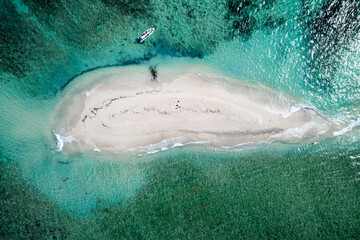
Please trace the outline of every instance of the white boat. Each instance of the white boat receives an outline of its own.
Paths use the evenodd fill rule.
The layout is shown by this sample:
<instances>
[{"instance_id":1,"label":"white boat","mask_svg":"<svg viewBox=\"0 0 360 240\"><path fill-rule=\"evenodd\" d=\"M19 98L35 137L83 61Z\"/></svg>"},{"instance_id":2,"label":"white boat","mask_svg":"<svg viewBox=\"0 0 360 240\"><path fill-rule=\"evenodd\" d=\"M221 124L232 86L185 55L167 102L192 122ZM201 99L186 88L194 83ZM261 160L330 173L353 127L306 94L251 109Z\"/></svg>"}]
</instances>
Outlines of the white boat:
<instances>
[{"instance_id":1,"label":"white boat","mask_svg":"<svg viewBox=\"0 0 360 240\"><path fill-rule=\"evenodd\" d=\"M147 30L141 34L138 38L139 42L142 42L146 39L154 32L154 28L151 28Z\"/></svg>"}]
</instances>

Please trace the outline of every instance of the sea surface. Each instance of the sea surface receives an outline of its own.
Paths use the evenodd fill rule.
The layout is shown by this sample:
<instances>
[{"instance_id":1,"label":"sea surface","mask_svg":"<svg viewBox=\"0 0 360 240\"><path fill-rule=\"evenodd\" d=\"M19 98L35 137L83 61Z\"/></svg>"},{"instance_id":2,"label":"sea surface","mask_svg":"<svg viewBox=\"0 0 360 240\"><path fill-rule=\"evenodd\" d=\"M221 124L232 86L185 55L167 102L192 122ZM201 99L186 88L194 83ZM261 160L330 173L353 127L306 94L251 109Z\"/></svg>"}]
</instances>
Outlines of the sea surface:
<instances>
[{"instance_id":1,"label":"sea surface","mask_svg":"<svg viewBox=\"0 0 360 240\"><path fill-rule=\"evenodd\" d=\"M0 0L0 54L0 239L360 239L360 2L356 0L187 0L98 0L90 1ZM268 87L297 99L299 103L295 108L312 108L334 123L343 127L328 138L308 142L301 129L292 133L302 140L295 142L283 141L233 150L218 151L205 145L187 145L140 156L119 157L115 154L105 154L101 152L82 152L70 155L57 151L59 142L56 136L50 119L63 94L84 74L100 68L136 65L155 66L161 75L162 65L197 62L220 71L227 76L254 84ZM140 45L135 38L151 26L155 28L154 34ZM92 94L90 88L83 94Z\"/></svg>"}]
</instances>

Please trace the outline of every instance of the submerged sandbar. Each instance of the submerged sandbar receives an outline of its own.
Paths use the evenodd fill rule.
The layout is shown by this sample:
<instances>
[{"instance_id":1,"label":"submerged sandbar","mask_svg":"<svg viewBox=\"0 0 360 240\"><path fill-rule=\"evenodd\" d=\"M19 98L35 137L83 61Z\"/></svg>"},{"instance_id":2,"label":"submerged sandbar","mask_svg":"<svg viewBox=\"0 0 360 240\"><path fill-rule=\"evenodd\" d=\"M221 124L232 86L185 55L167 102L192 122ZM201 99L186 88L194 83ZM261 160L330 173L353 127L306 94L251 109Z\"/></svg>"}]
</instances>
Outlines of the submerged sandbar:
<instances>
[{"instance_id":1,"label":"submerged sandbar","mask_svg":"<svg viewBox=\"0 0 360 240\"><path fill-rule=\"evenodd\" d=\"M277 102L276 98L277 94L271 90L266 88L253 86L247 84L233 85L220 80L221 76L209 72L203 68L189 69L183 67L173 76L170 71L161 72L161 67L154 80L154 74L144 67L138 69L134 68L130 69L122 68L105 70L92 74L91 78L96 79L93 85L93 90L86 92L68 93L64 98L63 105L56 116L66 120L66 131L61 134L65 136L72 136L79 143L93 144L98 149L108 148L113 149L135 149L139 147L155 144L167 139L171 139L172 143L204 142L213 146L232 146L248 142L257 142L266 141L273 137L280 136L292 129L300 128L305 125L317 125L316 130L312 129L314 135L321 130L318 126L327 126L327 121L312 109L300 109L287 116L278 112L269 110L269 105L278 109L286 108L286 104ZM85 76L81 81L87 80Z\"/></svg>"}]
</instances>

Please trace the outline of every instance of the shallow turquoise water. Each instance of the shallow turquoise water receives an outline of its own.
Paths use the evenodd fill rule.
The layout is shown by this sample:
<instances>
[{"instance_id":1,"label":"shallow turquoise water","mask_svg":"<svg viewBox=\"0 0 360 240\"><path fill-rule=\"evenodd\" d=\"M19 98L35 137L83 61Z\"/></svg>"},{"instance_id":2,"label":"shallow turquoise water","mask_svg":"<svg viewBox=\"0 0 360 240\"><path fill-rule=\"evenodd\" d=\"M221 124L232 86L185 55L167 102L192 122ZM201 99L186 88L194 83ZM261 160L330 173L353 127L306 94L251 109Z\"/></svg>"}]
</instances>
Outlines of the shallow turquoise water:
<instances>
[{"instance_id":1,"label":"shallow turquoise water","mask_svg":"<svg viewBox=\"0 0 360 240\"><path fill-rule=\"evenodd\" d=\"M288 1L173 1L157 0L117 1L107 0L90 2L14 0L1 2L1 22L0 103L1 210L0 235L2 239L46 239L54 237L61 239L195 239L222 238L265 239L351 239L360 236L360 158L359 131L360 71L360 6L356 0L336 1ZM158 65L161 73L161 64L191 61L192 57L235 78L257 84L265 85L295 97L304 105L313 107L333 121L344 124L343 134L317 142L303 144L277 143L239 151L218 151L204 147L182 147L147 156L118 160L116 155L86 153L69 156L51 152L57 147L50 121L52 111L75 77L96 68L134 64ZM155 27L156 31L144 44L137 44L135 38L148 27Z\"/></svg>"}]
</instances>

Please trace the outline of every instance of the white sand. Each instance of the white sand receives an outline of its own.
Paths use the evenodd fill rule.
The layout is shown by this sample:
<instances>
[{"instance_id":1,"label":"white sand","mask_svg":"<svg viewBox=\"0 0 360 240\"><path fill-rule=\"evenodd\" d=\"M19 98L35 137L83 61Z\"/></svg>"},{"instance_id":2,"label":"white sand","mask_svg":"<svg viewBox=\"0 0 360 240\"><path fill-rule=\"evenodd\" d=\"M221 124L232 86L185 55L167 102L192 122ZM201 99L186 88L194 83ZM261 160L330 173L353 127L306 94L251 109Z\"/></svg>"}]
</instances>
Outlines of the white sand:
<instances>
[{"instance_id":1,"label":"white sand","mask_svg":"<svg viewBox=\"0 0 360 240\"><path fill-rule=\"evenodd\" d=\"M330 127L327 121L314 111L309 109L301 109L286 117L280 114L270 112L263 102L273 102L276 94L270 90L264 95L264 89L260 89L246 87L227 85L223 82L209 81L200 74L193 71L184 71L173 80L168 81L169 75L162 76L160 67L158 82L152 82L147 69L141 69L143 74L134 74L139 78L143 78L139 82L120 80L128 78L121 69L117 72L96 73L97 84L91 87L97 86L90 96L83 94L70 94L64 97L72 100L66 100L66 107L61 108L63 118L67 119L69 130L62 135L72 136L80 142L93 143L99 149L106 148L129 149L158 143L166 139L175 139L183 143L198 141L206 141L209 145L218 146L232 146L247 142L257 142L275 139L291 140L317 134L321 131L326 132Z\"/></svg>"}]
</instances>

